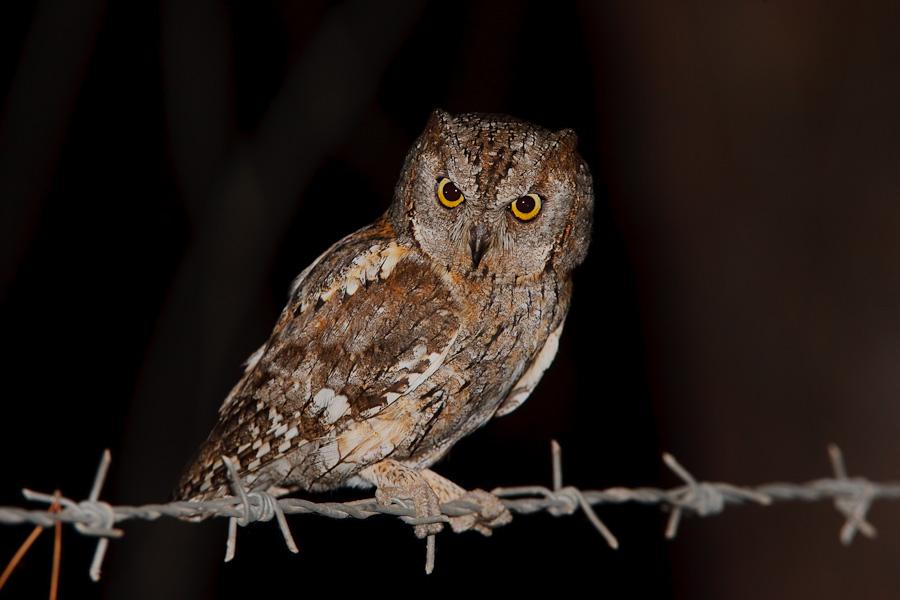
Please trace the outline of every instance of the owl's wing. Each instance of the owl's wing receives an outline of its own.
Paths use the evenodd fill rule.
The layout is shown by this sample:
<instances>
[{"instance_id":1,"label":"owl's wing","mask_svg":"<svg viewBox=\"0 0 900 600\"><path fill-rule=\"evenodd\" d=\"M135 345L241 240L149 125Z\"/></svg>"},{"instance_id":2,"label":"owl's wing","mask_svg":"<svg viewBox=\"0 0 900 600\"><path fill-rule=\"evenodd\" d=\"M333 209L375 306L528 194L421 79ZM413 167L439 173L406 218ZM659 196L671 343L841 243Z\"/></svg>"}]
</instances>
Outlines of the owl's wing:
<instances>
[{"instance_id":1,"label":"owl's wing","mask_svg":"<svg viewBox=\"0 0 900 600\"><path fill-rule=\"evenodd\" d=\"M290 287L290 301L283 311L276 331L278 331L289 314L288 308L301 296L313 292L330 274L341 270L342 259L357 252L366 252L367 248L353 242L372 238L375 242L379 237L377 229L374 225L348 235L332 245L320 255L295 278ZM235 385L220 407L218 412L220 420L226 418L235 398L246 382L244 378ZM253 370L269 345L271 339L258 348L244 363L245 371L245 376ZM329 263L326 267L317 269L324 259ZM316 269L316 277L309 276Z\"/></svg>"},{"instance_id":2,"label":"owl's wing","mask_svg":"<svg viewBox=\"0 0 900 600\"><path fill-rule=\"evenodd\" d=\"M440 276L419 258L417 252L394 241L386 224L365 229L337 243L313 265L299 281L267 344L252 359L245 374L221 409L218 423L182 482L180 498L212 497L228 492L221 455L237 456L241 478L253 488L279 486L290 472L290 483L313 489L317 481L338 468L345 477L387 456L401 441L414 434L415 419L399 410L407 403L396 401L414 393L442 364L456 338L460 326L453 298Z\"/></svg>"}]
</instances>

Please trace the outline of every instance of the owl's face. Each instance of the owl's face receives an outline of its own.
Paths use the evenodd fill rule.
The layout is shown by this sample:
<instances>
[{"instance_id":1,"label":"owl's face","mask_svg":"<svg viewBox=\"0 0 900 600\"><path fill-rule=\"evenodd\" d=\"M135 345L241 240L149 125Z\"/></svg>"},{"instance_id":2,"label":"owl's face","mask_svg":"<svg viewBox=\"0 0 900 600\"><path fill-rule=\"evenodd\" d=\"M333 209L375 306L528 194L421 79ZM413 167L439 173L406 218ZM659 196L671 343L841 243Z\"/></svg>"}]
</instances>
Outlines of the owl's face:
<instances>
[{"instance_id":1,"label":"owl's face","mask_svg":"<svg viewBox=\"0 0 900 600\"><path fill-rule=\"evenodd\" d=\"M395 229L410 234L436 265L467 277L511 278L536 274L549 267L569 271L583 260L589 243L593 202L591 179L587 167L575 150L576 136L571 130L553 132L503 115L465 114L454 116L437 110L407 157L390 213Z\"/></svg>"}]
</instances>

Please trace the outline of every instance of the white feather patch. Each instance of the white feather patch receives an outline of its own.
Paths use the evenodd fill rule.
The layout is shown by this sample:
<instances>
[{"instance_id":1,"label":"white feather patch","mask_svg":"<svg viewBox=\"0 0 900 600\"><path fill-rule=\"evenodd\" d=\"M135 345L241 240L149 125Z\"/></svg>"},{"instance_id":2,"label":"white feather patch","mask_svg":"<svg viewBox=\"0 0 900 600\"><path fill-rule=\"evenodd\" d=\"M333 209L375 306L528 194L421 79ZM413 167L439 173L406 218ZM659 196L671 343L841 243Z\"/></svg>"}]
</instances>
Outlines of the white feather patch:
<instances>
[{"instance_id":1,"label":"white feather patch","mask_svg":"<svg viewBox=\"0 0 900 600\"><path fill-rule=\"evenodd\" d=\"M408 253L408 249L392 242L387 246L374 245L365 253L354 258L350 266L328 284L326 288L317 296L323 301L329 301L338 291L350 296L357 292L361 286L378 278L385 279L389 276L399 261ZM302 313L308 306L308 302L304 302L300 309Z\"/></svg>"},{"instance_id":2,"label":"white feather patch","mask_svg":"<svg viewBox=\"0 0 900 600\"><path fill-rule=\"evenodd\" d=\"M407 249L396 244L392 243L382 252L383 260L380 270L380 278L384 280L388 278L399 261L408 251Z\"/></svg>"},{"instance_id":3,"label":"white feather patch","mask_svg":"<svg viewBox=\"0 0 900 600\"><path fill-rule=\"evenodd\" d=\"M251 371L255 367L259 360L262 356L266 348L266 344L262 344L244 363L245 369L245 373Z\"/></svg>"},{"instance_id":4,"label":"white feather patch","mask_svg":"<svg viewBox=\"0 0 900 600\"><path fill-rule=\"evenodd\" d=\"M338 449L338 442L334 439L329 439L319 446L317 453L323 465L328 469L335 467L340 461L340 455Z\"/></svg>"},{"instance_id":5,"label":"white feather patch","mask_svg":"<svg viewBox=\"0 0 900 600\"><path fill-rule=\"evenodd\" d=\"M317 392L308 406L307 412L313 415L317 415L325 410L335 396L335 392L330 388L322 388Z\"/></svg>"},{"instance_id":6,"label":"white feather patch","mask_svg":"<svg viewBox=\"0 0 900 600\"><path fill-rule=\"evenodd\" d=\"M324 414L324 422L331 425L348 412L349 408L348 398L343 395L335 395L326 408Z\"/></svg>"},{"instance_id":7,"label":"white feather patch","mask_svg":"<svg viewBox=\"0 0 900 600\"><path fill-rule=\"evenodd\" d=\"M409 419L399 416L395 417L387 416L383 418L374 418L355 423L337 438L337 448L340 455L346 462L361 463L369 463L380 460L391 452L409 434Z\"/></svg>"},{"instance_id":8,"label":"white feather patch","mask_svg":"<svg viewBox=\"0 0 900 600\"><path fill-rule=\"evenodd\" d=\"M262 344L244 363L244 374L249 373L257 364L263 355L267 344ZM226 397L219 409L219 414L223 414L232 404L239 386L235 386Z\"/></svg>"},{"instance_id":9,"label":"white feather patch","mask_svg":"<svg viewBox=\"0 0 900 600\"><path fill-rule=\"evenodd\" d=\"M425 371L419 374L414 373L408 375L409 386L403 394L408 394L412 392L432 375L443 363L449 351L456 341L459 331L458 329L440 353L431 353L427 358L429 365Z\"/></svg>"},{"instance_id":10,"label":"white feather patch","mask_svg":"<svg viewBox=\"0 0 900 600\"><path fill-rule=\"evenodd\" d=\"M316 265L318 265L324 257L332 253L337 247L348 239L357 233L351 233L340 240L331 246L324 252L320 255L307 267L298 275L292 283L290 289L290 295L293 296L302 285L306 278Z\"/></svg>"},{"instance_id":11,"label":"white feather patch","mask_svg":"<svg viewBox=\"0 0 900 600\"><path fill-rule=\"evenodd\" d=\"M427 348L425 344L418 344L413 350L413 355L411 359L403 360L398 363L396 368L399 370L406 370L418 364L422 359L427 351Z\"/></svg>"}]
</instances>

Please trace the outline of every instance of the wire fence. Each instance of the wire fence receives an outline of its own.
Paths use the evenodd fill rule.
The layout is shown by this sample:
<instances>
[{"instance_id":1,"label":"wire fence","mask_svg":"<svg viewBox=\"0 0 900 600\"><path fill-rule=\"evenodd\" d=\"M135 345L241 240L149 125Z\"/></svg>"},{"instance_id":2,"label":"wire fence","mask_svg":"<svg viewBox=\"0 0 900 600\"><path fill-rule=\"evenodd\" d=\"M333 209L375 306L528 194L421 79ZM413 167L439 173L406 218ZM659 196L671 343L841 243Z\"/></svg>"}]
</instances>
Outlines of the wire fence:
<instances>
[{"instance_id":1,"label":"wire fence","mask_svg":"<svg viewBox=\"0 0 900 600\"><path fill-rule=\"evenodd\" d=\"M840 541L848 545L858 532L873 538L876 530L867 520L866 515L874 500L900 500L900 482L874 482L862 477L848 477L840 449L833 444L828 448L834 476L801 483L771 483L748 487L719 482L698 481L669 454L663 454L663 461L682 481L681 485L666 489L649 487L633 488L614 487L602 490L585 490L563 485L561 451L558 443L552 442L553 474L552 487L530 486L497 488L492 491L511 512L521 514L547 512L555 516L570 515L581 510L612 548L618 548L618 540L591 507L603 504L635 503L660 506L670 512L664 536L674 539L683 513L707 516L719 514L727 505L751 503L766 506L776 502L796 501L805 502L831 500L846 520L840 531ZM60 506L61 510L32 510L16 507L0 506L0 524L32 524L46 528L60 522L71 525L82 534L99 538L89 572L92 579L99 580L101 567L110 539L124 534L116 525L132 519L153 521L162 517L172 517L192 522L214 517L229 518L225 560L230 561L235 555L237 525L246 526L254 522L276 519L289 551L298 552L285 516L289 514L316 514L324 517L365 519L375 515L391 515L410 525L447 521L452 517L479 513L480 506L460 499L442 505L439 517L416 517L414 509L401 502L384 506L373 499L346 502L315 502L298 498L276 498L267 492L247 491L242 484L232 460L222 457L230 475L234 495L213 500L194 502L185 501L137 506L113 506L98 499L111 461L110 452L105 450L87 500L75 501L58 495L23 490L25 499ZM426 572L430 573L434 566L435 539L433 535L426 539Z\"/></svg>"}]
</instances>

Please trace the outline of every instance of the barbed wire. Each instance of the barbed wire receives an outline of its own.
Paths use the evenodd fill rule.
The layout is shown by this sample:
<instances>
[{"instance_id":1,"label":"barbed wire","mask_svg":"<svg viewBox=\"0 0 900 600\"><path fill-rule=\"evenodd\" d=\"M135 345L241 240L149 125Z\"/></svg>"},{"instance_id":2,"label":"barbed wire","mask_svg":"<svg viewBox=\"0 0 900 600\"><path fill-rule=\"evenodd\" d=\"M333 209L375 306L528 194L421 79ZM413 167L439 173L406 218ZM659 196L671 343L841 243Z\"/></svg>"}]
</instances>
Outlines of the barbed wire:
<instances>
[{"instance_id":1,"label":"barbed wire","mask_svg":"<svg viewBox=\"0 0 900 600\"><path fill-rule=\"evenodd\" d=\"M553 488L541 486L500 487L491 491L510 512L521 514L545 512L555 516L572 515L580 509L613 549L618 548L618 540L593 510L595 505L630 503L658 505L671 512L664 532L667 539L675 538L683 513L707 517L721 513L727 505L751 503L767 506L775 502L794 501L808 502L831 500L845 519L839 535L842 544L850 544L858 532L872 539L877 531L867 520L867 514L874 500L900 500L900 482L874 482L862 477L849 477L839 448L831 444L828 449L834 476L801 483L771 483L748 487L719 482L697 481L671 454L663 453L663 462L683 481L682 485L666 489L650 487L633 488L615 487L602 490L585 490L563 485L561 451L555 440L552 444ZM29 500L63 507L60 511L34 510L0 505L0 524L32 524L48 528L58 522L73 525L80 534L99 538L89 572L91 578L97 582L110 538L120 538L124 532L115 525L133 519L152 521L170 516L190 523L219 516L230 519L225 561L231 561L235 555L237 526L276 519L288 549L298 553L285 514L313 514L336 519L364 519L376 515L394 516L411 525L449 521L450 517L478 514L482 507L472 502L458 500L443 504L440 516L416 518L414 508L401 502L389 505L379 504L374 498L347 502L315 502L299 498L277 498L266 492L245 490L232 459L223 457L235 495L206 501L184 501L136 506L114 506L98 499L112 458L108 450L103 453L88 499L80 501L25 489L22 494ZM434 566L435 539L433 535L426 539L426 572L430 573Z\"/></svg>"}]
</instances>

